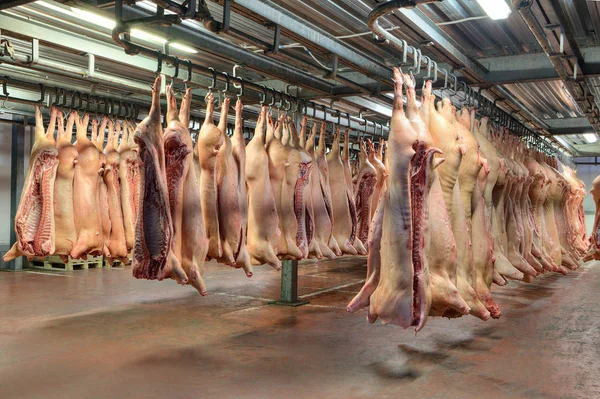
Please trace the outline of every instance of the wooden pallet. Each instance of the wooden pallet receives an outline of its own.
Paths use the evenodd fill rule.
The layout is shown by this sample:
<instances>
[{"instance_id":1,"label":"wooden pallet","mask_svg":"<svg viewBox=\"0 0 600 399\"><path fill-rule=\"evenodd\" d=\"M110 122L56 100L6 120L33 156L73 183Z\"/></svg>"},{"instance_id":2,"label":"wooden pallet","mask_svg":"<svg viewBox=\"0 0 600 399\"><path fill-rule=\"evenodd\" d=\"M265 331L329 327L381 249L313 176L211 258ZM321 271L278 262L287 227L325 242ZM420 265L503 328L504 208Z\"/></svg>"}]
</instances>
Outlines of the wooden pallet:
<instances>
[{"instance_id":1,"label":"wooden pallet","mask_svg":"<svg viewBox=\"0 0 600 399\"><path fill-rule=\"evenodd\" d=\"M35 259L30 262L32 266L46 269L70 271L77 270L86 270L90 268L103 268L103 257L89 257L85 260L81 259L72 259L70 256L66 264L59 256L49 256L41 259Z\"/></svg>"},{"instance_id":2,"label":"wooden pallet","mask_svg":"<svg viewBox=\"0 0 600 399\"><path fill-rule=\"evenodd\" d=\"M111 265L108 259L104 258L103 263L103 267L110 268L120 268L124 266L125 266L125 264L119 260L113 260L113 264Z\"/></svg>"}]
</instances>

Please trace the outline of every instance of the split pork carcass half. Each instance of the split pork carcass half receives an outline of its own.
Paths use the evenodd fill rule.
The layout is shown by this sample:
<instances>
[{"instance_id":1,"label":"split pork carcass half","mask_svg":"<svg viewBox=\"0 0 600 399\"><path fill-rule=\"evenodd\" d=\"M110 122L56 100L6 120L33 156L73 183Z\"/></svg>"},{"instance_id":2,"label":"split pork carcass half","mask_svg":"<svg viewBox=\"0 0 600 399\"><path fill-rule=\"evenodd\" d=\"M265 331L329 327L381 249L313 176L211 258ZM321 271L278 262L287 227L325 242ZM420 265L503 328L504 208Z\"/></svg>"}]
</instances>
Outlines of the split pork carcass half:
<instances>
[{"instance_id":1,"label":"split pork carcass half","mask_svg":"<svg viewBox=\"0 0 600 399\"><path fill-rule=\"evenodd\" d=\"M443 151L445 161L437 168L440 184L457 249L456 287L459 293L470 309L470 314L485 320L490 319L490 313L478 298L473 286L473 258L470 233L468 228L458 180L460 166L466 151L463 137L459 135L458 122L455 117L455 113L449 99L445 98L439 103L437 109L434 104L435 99L432 95L428 102L423 103L420 111L422 118L428 125L434 144ZM450 317L458 315L450 308L445 315Z\"/></svg>"},{"instance_id":2,"label":"split pork carcass half","mask_svg":"<svg viewBox=\"0 0 600 399\"><path fill-rule=\"evenodd\" d=\"M202 211L206 233L209 243L207 259L219 259L222 255L222 248L219 228L218 207L217 172L217 156L224 139L224 134L222 130L213 123L214 107L214 95L210 92L206 98L207 105L205 119L198 134L195 149L194 157L196 170L196 174L199 180ZM226 108L221 111L221 122L225 127L227 121Z\"/></svg>"},{"instance_id":3,"label":"split pork carcass half","mask_svg":"<svg viewBox=\"0 0 600 399\"><path fill-rule=\"evenodd\" d=\"M431 174L431 184L429 188L427 201L428 207L428 227L425 239L425 257L429 270L429 278L432 297L430 315L440 316L450 309L458 316L468 314L470 309L456 288L458 259L456 243L445 203L439 175L437 170L433 170ZM430 105L432 98L431 85L429 81L423 91L422 108L418 108L413 79L407 74L404 79L407 89L407 97L406 114L417 134L419 139L429 146L433 146L433 139L429 131ZM434 166L438 167L444 163L446 158L438 157L434 161Z\"/></svg>"},{"instance_id":4,"label":"split pork carcass half","mask_svg":"<svg viewBox=\"0 0 600 399\"><path fill-rule=\"evenodd\" d=\"M217 156L217 175L219 226L223 252L219 262L238 268L243 268L248 277L252 277L252 267L246 244L247 212L247 196L245 178L245 144L242 132L242 104L239 98L236 104L235 127L233 137L224 136L224 141ZM223 107L229 107L229 99L225 99Z\"/></svg>"},{"instance_id":5,"label":"split pork carcass half","mask_svg":"<svg viewBox=\"0 0 600 399\"><path fill-rule=\"evenodd\" d=\"M104 154L106 157L106 163L103 177L107 192L107 199L110 222L110 232L108 242L109 260L119 260L124 263L128 263L128 251L127 249L121 201L121 189L119 181L119 167L120 161L119 152L117 151L119 138L122 129L122 125L115 121L114 128L110 128L107 143L104 149Z\"/></svg>"},{"instance_id":6,"label":"split pork carcass half","mask_svg":"<svg viewBox=\"0 0 600 399\"><path fill-rule=\"evenodd\" d=\"M268 264L277 270L281 269L281 262L277 257L274 245L279 242L282 234L279 228L279 219L269 173L269 157L265 148L265 128L267 117L267 109L263 106L257 122L254 135L246 147L246 161L245 166L248 191L248 212L247 247L253 265Z\"/></svg>"},{"instance_id":7,"label":"split pork carcass half","mask_svg":"<svg viewBox=\"0 0 600 399\"><path fill-rule=\"evenodd\" d=\"M319 258L323 256L329 259L335 259L340 253L337 247L337 254L332 248L334 240L332 236L333 232L333 217L329 200L327 200L328 182L322 175L319 163L327 165L324 152L315 151L315 141L318 124L314 123L309 136L304 145L307 152L312 156L313 162L310 179L310 188L312 212L313 229L312 240L309 249L309 257L314 257ZM306 123L306 116L302 122L303 130Z\"/></svg>"},{"instance_id":8,"label":"split pork carcass half","mask_svg":"<svg viewBox=\"0 0 600 399\"><path fill-rule=\"evenodd\" d=\"M367 148L365 142L361 140L360 142L359 163L356 178L356 186L354 192L354 200L356 205L357 217L357 236L360 241L368 247L368 236L371 219L371 214L372 198L377 181L377 171L370 161L370 154L367 154ZM372 155L374 152L374 147L371 141L368 140L369 150Z\"/></svg>"},{"instance_id":9,"label":"split pork carcass half","mask_svg":"<svg viewBox=\"0 0 600 399\"><path fill-rule=\"evenodd\" d=\"M103 177L106 164L106 156L103 151L105 142L104 144L105 133L108 127L110 137L110 132L113 128L113 122L108 119L105 115L99 127L96 119L92 119L91 136L91 141L100 153L100 178L97 180L96 199L99 209L100 222L101 226L102 250L102 255L110 259L110 254L109 250L110 240L111 225L108 200L108 189ZM83 254L82 257L88 256Z\"/></svg>"},{"instance_id":10,"label":"split pork carcass half","mask_svg":"<svg viewBox=\"0 0 600 399\"><path fill-rule=\"evenodd\" d=\"M404 113L402 99L403 78L398 70L394 67L394 106L390 128L387 165L389 174L387 189L382 198L372 224L370 243L369 263L379 261L379 267L376 263L368 264L369 275L361 293L367 294L350 302L348 311L369 303L368 320L373 323L378 317L385 323L393 323L406 328L414 325L418 331L425 325L430 308L431 296L429 285L429 273L424 255L424 243L427 232L427 193L433 167L433 155L440 150L426 146L425 142L419 140L418 135ZM379 269L379 278L376 277L376 269ZM376 256L377 248L380 255ZM383 215L377 215L382 210ZM364 296L369 295L368 301Z\"/></svg>"},{"instance_id":11,"label":"split pork carcass half","mask_svg":"<svg viewBox=\"0 0 600 399\"><path fill-rule=\"evenodd\" d=\"M137 214L137 206L136 201L139 194L139 188L137 184L139 181L139 174L137 156L137 146L134 141L134 128L127 121L123 128L123 137L118 147L119 159L119 179L121 194L121 204L127 251L129 252L133 247L135 232L135 226Z\"/></svg>"},{"instance_id":12,"label":"split pork carcass half","mask_svg":"<svg viewBox=\"0 0 600 399\"><path fill-rule=\"evenodd\" d=\"M493 266L492 271L493 281L499 285L506 285L505 277L512 279L522 280L524 276L522 272L513 267L504 254L504 250L501 246L501 242L499 237L500 231L498 225L499 221L497 217L494 201L494 191L497 183L504 180L505 172L504 159L491 141L491 129L488 125L488 118L482 118L477 125L474 131L474 135L480 147L480 150L487 161L487 166L489 171L483 192L485 223L490 229L492 240L491 244L493 251ZM477 234L473 231L473 235Z\"/></svg>"},{"instance_id":13,"label":"split pork carcass half","mask_svg":"<svg viewBox=\"0 0 600 399\"><path fill-rule=\"evenodd\" d=\"M342 251L335 237L333 226L335 226L335 222L331 189L328 163L326 154L327 150L325 140L326 123L322 123L321 126L318 144L315 154L316 165L319 170L319 175L325 208L329 217L331 224L331 232L328 245L337 257L342 255Z\"/></svg>"},{"instance_id":14,"label":"split pork carcass half","mask_svg":"<svg viewBox=\"0 0 600 399\"><path fill-rule=\"evenodd\" d=\"M58 166L56 176L54 191L55 247L54 254L60 256L65 263L67 262L77 238L74 219L73 198L73 190L74 170L78 155L77 150L71 142L72 141L74 121L77 116L76 112L71 112L65 125L62 112L58 110L57 120L58 124L56 145L58 152Z\"/></svg>"},{"instance_id":15,"label":"split pork carcass half","mask_svg":"<svg viewBox=\"0 0 600 399\"><path fill-rule=\"evenodd\" d=\"M589 239L590 244L589 249L584 258L584 260L588 261L593 259L600 260L600 176L597 176L592 183L592 187L590 191L596 208L595 210L594 223L592 228L592 232Z\"/></svg>"},{"instance_id":16,"label":"split pork carcass half","mask_svg":"<svg viewBox=\"0 0 600 399\"><path fill-rule=\"evenodd\" d=\"M40 109L36 105L35 114L36 123L35 128L35 140L32 148L29 165L18 208L15 217L14 226L17 240L9 251L3 256L3 260L7 262L20 256L24 255L28 257L39 256L45 256L53 254L55 250L55 228L53 206L54 202L54 187L58 164L58 151L55 145L54 134L57 113L55 109L51 112L48 130L44 130L43 119Z\"/></svg>"},{"instance_id":17,"label":"split pork carcass half","mask_svg":"<svg viewBox=\"0 0 600 399\"><path fill-rule=\"evenodd\" d=\"M387 171L386 167L383 162L383 149L385 145L385 140L381 139L376 152L373 148L373 150L369 152L369 161L374 167L376 171L376 182L375 186L374 191L371 197L371 219L373 218L377 208L381 195L384 191L387 178Z\"/></svg>"},{"instance_id":18,"label":"split pork carcass half","mask_svg":"<svg viewBox=\"0 0 600 399\"><path fill-rule=\"evenodd\" d=\"M300 259L304 257L304 253L297 243L297 236L298 226L294 203L294 196L299 164L298 152L290 146L283 144L282 140L283 116L274 124L269 114L267 120L267 135L265 145L269 161L269 176L277 211L279 227L281 234L273 245L278 256L284 259Z\"/></svg>"},{"instance_id":19,"label":"split pork carcass half","mask_svg":"<svg viewBox=\"0 0 600 399\"><path fill-rule=\"evenodd\" d=\"M132 260L133 276L142 279L161 279L173 277L181 284L187 284L187 276L174 253L174 235L171 215L166 177L163 130L161 124L160 96L161 76L155 79L152 95L152 105L148 115L136 128L134 139L139 148L139 154L140 189L138 216L135 231L135 239Z\"/></svg>"},{"instance_id":20,"label":"split pork carcass half","mask_svg":"<svg viewBox=\"0 0 600 399\"><path fill-rule=\"evenodd\" d=\"M290 137L290 145L300 154L300 172L296 183L295 206L298 225L298 230L296 238L297 244L302 248L302 243L305 239L307 249L306 252L306 257L320 259L324 256L321 250L321 245L314 236L316 227L315 224L315 211L313 203L313 189L319 190L318 195L322 195L320 191L318 168L314 159L314 137L313 140L313 149L310 153L306 148L305 130L306 126L307 118L303 117L299 134L295 125L289 116L286 119ZM313 182L313 179L317 179L316 186ZM329 249L327 255L333 255Z\"/></svg>"},{"instance_id":21,"label":"split pork carcass half","mask_svg":"<svg viewBox=\"0 0 600 399\"><path fill-rule=\"evenodd\" d=\"M74 258L89 255L94 256L108 253L103 234L101 213L104 208L99 202L99 185L104 185L102 177L104 170L104 157L101 151L87 136L87 130L89 122L89 115L85 114L82 118L77 117L75 121L76 129L76 141L75 146L78 151L78 161L75 166L73 192L74 219L78 237L72 252Z\"/></svg>"},{"instance_id":22,"label":"split pork carcass half","mask_svg":"<svg viewBox=\"0 0 600 399\"><path fill-rule=\"evenodd\" d=\"M340 154L340 129L338 125L334 138L331 151L326 155L331 195L331 205L333 213L333 235L342 253L350 255L357 255L359 251L355 248L356 228L356 211L350 190L347 183L345 167ZM324 135L323 130L320 134Z\"/></svg>"},{"instance_id":23,"label":"split pork carcass half","mask_svg":"<svg viewBox=\"0 0 600 399\"><path fill-rule=\"evenodd\" d=\"M349 156L350 151L349 138L350 129L345 129L344 136L344 145L341 158L343 164L346 186L348 202L353 225L354 237L352 244L359 255L367 255L367 251L361 239L358 235L359 231L358 229L359 225L358 220L358 212L355 200L354 188L352 176L352 171ZM368 228L367 226L364 233L368 232Z\"/></svg>"},{"instance_id":24,"label":"split pork carcass half","mask_svg":"<svg viewBox=\"0 0 600 399\"><path fill-rule=\"evenodd\" d=\"M293 129L291 119L288 117L283 119L282 124L282 137L283 151L285 155L285 178L282 188L282 216L284 224L284 234L289 234L294 236L295 244L301 252L301 258L305 258L308 256L309 244L309 238L312 239L312 222L307 211L307 203L310 199L309 188L310 190L310 173L313 167L312 158L304 149L300 149L295 146L295 133ZM293 217L289 216L290 212Z\"/></svg>"},{"instance_id":25,"label":"split pork carcass half","mask_svg":"<svg viewBox=\"0 0 600 399\"><path fill-rule=\"evenodd\" d=\"M188 129L190 116L191 100L191 89L187 89L182 101L181 107L178 114L176 99L170 85L167 88L167 112L166 117L167 127L164 134L164 148L166 180L171 218L173 226L173 251L179 262L186 277L187 283L191 285L202 295L206 295L207 291L203 278L203 268L208 248L208 243L202 215L199 184L193 163L193 145L191 135Z\"/></svg>"}]
</instances>

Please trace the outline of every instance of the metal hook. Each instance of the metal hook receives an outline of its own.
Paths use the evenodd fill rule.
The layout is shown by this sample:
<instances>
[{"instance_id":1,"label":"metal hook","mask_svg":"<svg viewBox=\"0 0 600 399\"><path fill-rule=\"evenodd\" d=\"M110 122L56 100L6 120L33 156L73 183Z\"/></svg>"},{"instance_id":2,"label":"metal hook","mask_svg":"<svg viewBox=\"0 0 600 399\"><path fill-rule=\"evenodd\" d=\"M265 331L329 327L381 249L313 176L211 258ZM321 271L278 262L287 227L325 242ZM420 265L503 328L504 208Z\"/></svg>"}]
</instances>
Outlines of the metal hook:
<instances>
[{"instance_id":1,"label":"metal hook","mask_svg":"<svg viewBox=\"0 0 600 399\"><path fill-rule=\"evenodd\" d=\"M179 59L176 57L174 57L173 67L174 66L175 68L175 72L171 77L172 84L175 80L176 79L178 79L179 71Z\"/></svg>"},{"instance_id":2,"label":"metal hook","mask_svg":"<svg viewBox=\"0 0 600 399\"><path fill-rule=\"evenodd\" d=\"M287 97L289 97L290 100L285 100L287 104L288 105L284 107L285 112L287 113L291 108L291 102L292 96L290 94L286 93L285 93Z\"/></svg>"},{"instance_id":3,"label":"metal hook","mask_svg":"<svg viewBox=\"0 0 600 399\"><path fill-rule=\"evenodd\" d=\"M40 87L40 97L39 104L40 102L42 105L45 100L45 85L40 83L39 85Z\"/></svg>"},{"instance_id":4,"label":"metal hook","mask_svg":"<svg viewBox=\"0 0 600 399\"><path fill-rule=\"evenodd\" d=\"M191 61L189 60L183 60L182 62L186 64L187 64L188 68L187 69L187 77L184 81L186 89L187 89L188 84L191 83L192 77L192 73L193 65Z\"/></svg>"},{"instance_id":5,"label":"metal hook","mask_svg":"<svg viewBox=\"0 0 600 399\"><path fill-rule=\"evenodd\" d=\"M237 95L238 100L239 99L243 96L244 92L245 82L243 78L239 77L240 82L241 82L239 86L240 90L240 91Z\"/></svg>"},{"instance_id":6,"label":"metal hook","mask_svg":"<svg viewBox=\"0 0 600 399\"><path fill-rule=\"evenodd\" d=\"M263 84L261 84L262 89L263 87L263 92L258 94L262 94L261 99L259 102L261 105L261 107L264 106L265 103L267 98L267 89L265 85Z\"/></svg>"},{"instance_id":7,"label":"metal hook","mask_svg":"<svg viewBox=\"0 0 600 399\"><path fill-rule=\"evenodd\" d=\"M214 68L210 67L208 68L212 73L212 82L210 86L208 87L208 91L206 97L208 97L208 96L216 86L216 82L217 80L216 76L216 72Z\"/></svg>"},{"instance_id":8,"label":"metal hook","mask_svg":"<svg viewBox=\"0 0 600 399\"><path fill-rule=\"evenodd\" d=\"M156 76L160 75L162 71L162 67L163 53L159 51L157 57L157 69L155 72L155 76Z\"/></svg>"},{"instance_id":9,"label":"metal hook","mask_svg":"<svg viewBox=\"0 0 600 399\"><path fill-rule=\"evenodd\" d=\"M8 76L4 76L2 80L2 83L3 95L7 97L9 96L9 94L7 90L7 83L10 78Z\"/></svg>"}]
</instances>

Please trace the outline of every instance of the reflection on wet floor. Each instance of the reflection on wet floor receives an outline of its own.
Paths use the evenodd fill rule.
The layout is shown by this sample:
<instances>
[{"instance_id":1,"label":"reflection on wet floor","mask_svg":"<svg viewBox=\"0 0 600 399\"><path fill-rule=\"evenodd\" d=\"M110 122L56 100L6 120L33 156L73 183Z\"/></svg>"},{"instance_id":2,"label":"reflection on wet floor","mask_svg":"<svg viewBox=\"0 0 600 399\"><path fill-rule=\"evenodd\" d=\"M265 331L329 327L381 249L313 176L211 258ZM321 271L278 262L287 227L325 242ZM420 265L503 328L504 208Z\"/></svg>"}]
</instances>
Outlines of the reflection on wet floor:
<instances>
[{"instance_id":1,"label":"reflection on wet floor","mask_svg":"<svg viewBox=\"0 0 600 399\"><path fill-rule=\"evenodd\" d=\"M258 268L250 280L242 272L211 263L206 272L209 296L201 297L188 287L181 287L171 281L145 281L133 279L128 268L64 272L72 278L56 278L36 269L33 273L0 273L0 392L3 398L46 398L233 397L246 398L383 397L454 398L580 398L600 397L600 385L588 376L600 375L600 319L596 313L600 296L600 263L588 264L564 277L554 274L543 275L531 284L512 282L507 287L493 287L493 295L503 311L501 319L484 322L469 316L461 319L430 318L424 330L415 336L414 330L366 323L366 312L345 313L346 304L360 288L366 272L365 258L344 258L332 262L301 262L299 294L311 304L293 309L267 304L279 296L279 274L268 268Z\"/></svg>"}]
</instances>

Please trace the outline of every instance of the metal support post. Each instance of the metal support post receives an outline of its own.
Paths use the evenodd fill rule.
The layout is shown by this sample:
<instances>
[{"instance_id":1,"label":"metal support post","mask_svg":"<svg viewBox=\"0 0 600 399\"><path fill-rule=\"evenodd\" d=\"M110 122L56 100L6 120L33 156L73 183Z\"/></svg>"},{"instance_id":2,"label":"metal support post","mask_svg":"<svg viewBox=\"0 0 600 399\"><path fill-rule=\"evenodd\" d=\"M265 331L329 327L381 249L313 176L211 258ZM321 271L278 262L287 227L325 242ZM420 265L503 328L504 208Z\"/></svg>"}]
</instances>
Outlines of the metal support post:
<instances>
[{"instance_id":1,"label":"metal support post","mask_svg":"<svg viewBox=\"0 0 600 399\"><path fill-rule=\"evenodd\" d=\"M12 131L11 154L11 169L10 192L10 236L10 245L16 242L16 235L13 224L17 211L22 190L24 183L24 152L25 142L24 125L12 125ZM3 266L11 270L23 270L23 257L19 257L7 263Z\"/></svg>"},{"instance_id":2,"label":"metal support post","mask_svg":"<svg viewBox=\"0 0 600 399\"><path fill-rule=\"evenodd\" d=\"M281 295L279 300L271 302L269 304L284 306L290 306L294 307L304 305L310 303L307 301L298 300L298 260L282 260L281 285Z\"/></svg>"}]
</instances>

